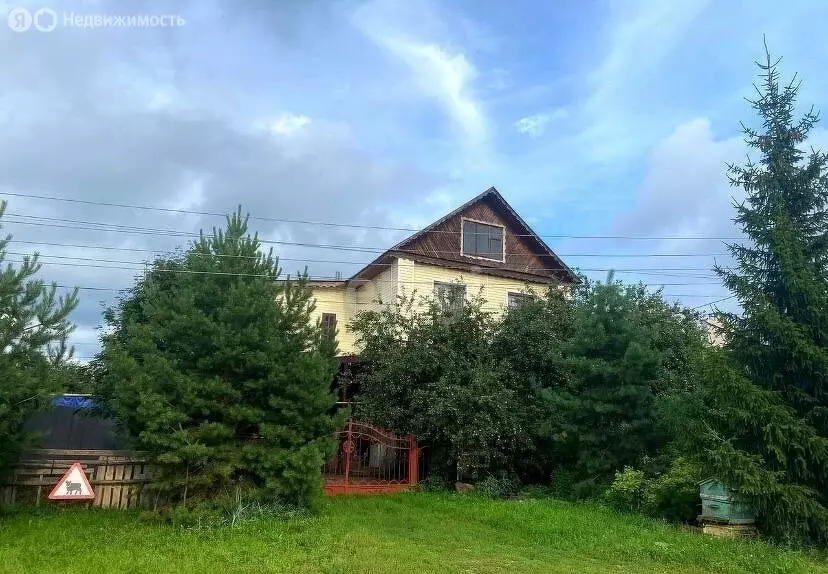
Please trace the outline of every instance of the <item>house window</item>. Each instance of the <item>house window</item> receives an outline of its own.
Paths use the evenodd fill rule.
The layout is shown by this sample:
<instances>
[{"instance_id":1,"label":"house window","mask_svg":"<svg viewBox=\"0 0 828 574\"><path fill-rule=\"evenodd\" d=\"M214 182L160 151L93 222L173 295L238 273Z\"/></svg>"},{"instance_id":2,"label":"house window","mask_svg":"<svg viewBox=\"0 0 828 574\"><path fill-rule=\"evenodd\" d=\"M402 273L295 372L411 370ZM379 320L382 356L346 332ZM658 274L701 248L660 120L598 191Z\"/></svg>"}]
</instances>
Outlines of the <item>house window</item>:
<instances>
[{"instance_id":1,"label":"house window","mask_svg":"<svg viewBox=\"0 0 828 574\"><path fill-rule=\"evenodd\" d=\"M332 313L322 313L321 320L321 326L324 336L332 338L335 337L336 331L336 314Z\"/></svg>"},{"instance_id":2,"label":"house window","mask_svg":"<svg viewBox=\"0 0 828 574\"><path fill-rule=\"evenodd\" d=\"M508 309L513 309L518 307L526 303L534 300L535 298L533 295L524 293L508 292Z\"/></svg>"},{"instance_id":3,"label":"house window","mask_svg":"<svg viewBox=\"0 0 828 574\"><path fill-rule=\"evenodd\" d=\"M462 220L462 254L464 255L485 258L500 261L504 261L504 246L503 239L504 229L502 226L483 223L470 220Z\"/></svg>"},{"instance_id":4,"label":"house window","mask_svg":"<svg viewBox=\"0 0 828 574\"><path fill-rule=\"evenodd\" d=\"M466 286L459 283L434 282L434 286L435 296L439 305L445 310L458 310L462 309L465 300Z\"/></svg>"}]
</instances>

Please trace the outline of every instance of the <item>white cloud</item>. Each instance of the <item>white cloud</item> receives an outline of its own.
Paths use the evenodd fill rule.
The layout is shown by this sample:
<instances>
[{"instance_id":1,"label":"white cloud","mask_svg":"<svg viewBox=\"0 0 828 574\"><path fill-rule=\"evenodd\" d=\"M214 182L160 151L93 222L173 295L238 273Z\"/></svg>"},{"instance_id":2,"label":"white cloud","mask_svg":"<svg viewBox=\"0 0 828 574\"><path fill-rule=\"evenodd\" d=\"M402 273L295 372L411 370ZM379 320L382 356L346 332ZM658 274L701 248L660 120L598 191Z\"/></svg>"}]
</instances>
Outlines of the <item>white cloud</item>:
<instances>
[{"instance_id":1,"label":"white cloud","mask_svg":"<svg viewBox=\"0 0 828 574\"><path fill-rule=\"evenodd\" d=\"M421 90L427 95L439 101L454 123L461 131L465 139L472 145L483 143L487 137L487 123L479 103L473 95L472 84L478 75L477 68L461 53L451 53L439 45L392 38L385 38L382 42L392 52L404 60L410 67Z\"/></svg>"},{"instance_id":2,"label":"white cloud","mask_svg":"<svg viewBox=\"0 0 828 574\"><path fill-rule=\"evenodd\" d=\"M543 135L550 118L545 114L538 114L530 116L524 117L518 120L515 124L515 126L519 132L529 135L531 137L538 137Z\"/></svg>"},{"instance_id":3,"label":"white cloud","mask_svg":"<svg viewBox=\"0 0 828 574\"><path fill-rule=\"evenodd\" d=\"M482 145L488 138L488 122L481 103L475 94L474 85L479 76L477 68L464 51L454 46L445 23L436 9L430 3L421 3L422 17L411 13L411 7L397 2L372 2L358 10L354 17L354 23L370 40L404 63L410 72L414 83L423 95L438 102L459 131L464 142L472 147ZM406 14L412 18L404 20Z\"/></svg>"},{"instance_id":4,"label":"white cloud","mask_svg":"<svg viewBox=\"0 0 828 574\"><path fill-rule=\"evenodd\" d=\"M280 135L289 136L294 134L311 122L310 118L304 115L283 114L270 123L269 128L272 133Z\"/></svg>"},{"instance_id":5,"label":"white cloud","mask_svg":"<svg viewBox=\"0 0 828 574\"><path fill-rule=\"evenodd\" d=\"M596 160L618 159L637 152L649 135L645 126L636 123L639 119L636 114L647 110L647 99L653 82L663 79L663 75L659 78L659 68L682 39L694 21L711 0L689 0L681 2L667 2L652 0L619 5L633 7L617 14L611 27L609 48L600 62L587 77L590 94L584 103L582 112L586 122L580 137L584 146Z\"/></svg>"},{"instance_id":6,"label":"white cloud","mask_svg":"<svg viewBox=\"0 0 828 574\"><path fill-rule=\"evenodd\" d=\"M672 133L655 145L651 153L646 174L640 187L635 208L620 218L616 226L618 231L637 234L696 235L733 236L736 232L731 220L733 216L731 196L740 196L740 189L731 187L726 176L726 163L736 161L744 157L745 147L741 136L718 140L714 137L709 120L705 118L697 118L676 126Z\"/></svg>"},{"instance_id":7,"label":"white cloud","mask_svg":"<svg viewBox=\"0 0 828 574\"><path fill-rule=\"evenodd\" d=\"M560 108L551 113L541 113L524 117L515 122L515 126L518 131L534 138L542 136L545 132L548 125L551 121L562 119L568 116L567 110Z\"/></svg>"}]
</instances>

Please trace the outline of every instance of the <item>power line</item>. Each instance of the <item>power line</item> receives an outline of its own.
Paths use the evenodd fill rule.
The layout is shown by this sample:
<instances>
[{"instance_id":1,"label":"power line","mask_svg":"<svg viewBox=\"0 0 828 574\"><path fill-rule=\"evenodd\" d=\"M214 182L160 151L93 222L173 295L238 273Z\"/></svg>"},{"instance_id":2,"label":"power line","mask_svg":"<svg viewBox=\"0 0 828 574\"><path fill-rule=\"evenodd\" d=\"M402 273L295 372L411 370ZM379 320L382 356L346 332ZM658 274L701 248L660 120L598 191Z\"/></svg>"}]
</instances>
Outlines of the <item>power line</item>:
<instances>
[{"instance_id":1,"label":"power line","mask_svg":"<svg viewBox=\"0 0 828 574\"><path fill-rule=\"evenodd\" d=\"M74 248L153 253L170 254L175 250L171 250L120 247L101 245L80 244L13 239L8 242L35 245L41 245ZM668 253L646 253L624 254L589 253L572 253L568 254L557 254L561 257L606 257L629 258L652 257L706 257L725 256L728 254L718 253L707 254L703 253L694 254L680 253L676 254ZM349 264L366 266L369 262L355 261L346 261L319 259L304 259L286 258L279 256L280 261L301 261L319 263ZM256 258L257 256L211 254L213 256L227 258ZM703 268L672 268L672 270L706 270L711 268L705 267ZM384 266L393 265L393 263L372 263L377 266ZM423 254L418 252L406 251L401 251L402 253ZM548 268L536 268L545 271Z\"/></svg>"},{"instance_id":2,"label":"power line","mask_svg":"<svg viewBox=\"0 0 828 574\"><path fill-rule=\"evenodd\" d=\"M691 308L691 310L695 310L704 307L712 305L718 303L726 301L732 299L736 297L736 295L731 295L729 296L715 300L711 302L707 303L694 307Z\"/></svg>"},{"instance_id":3,"label":"power line","mask_svg":"<svg viewBox=\"0 0 828 574\"><path fill-rule=\"evenodd\" d=\"M613 271L619 273L637 273L644 275L703 278L713 278L717 277L712 272L705 274L669 273L673 271L712 271L706 267L684 268L656 268L648 267L646 268L577 268L577 270L587 272L606 272ZM86 257L70 255L55 255L43 253L38 258L44 263L54 263L47 259L56 259L113 263L137 265L142 266L152 263L152 261L113 260L94 257ZM366 265L361 262L351 262L327 260L319 260L296 258L278 258L279 261L287 261L311 263L326 263ZM204 257L231 258L258 259L258 256L233 255L222 254L204 253ZM548 268L524 268L519 271L548 271ZM8 251L7 254L20 256L31 255L25 252ZM372 265L380 267L387 267L395 265L395 263L376 263Z\"/></svg>"},{"instance_id":4,"label":"power line","mask_svg":"<svg viewBox=\"0 0 828 574\"><path fill-rule=\"evenodd\" d=\"M113 233L135 234L171 237L192 238L200 237L199 233L165 229L143 228L129 226L128 230L125 226L106 229L102 227L82 227L75 225L64 225L53 223L45 223L26 221L10 221L15 224L68 229L83 231L97 231ZM629 257L704 257L727 256L727 253L646 253L624 254L592 253L578 253L574 254L531 254L535 257L607 257L622 258ZM380 254L390 250L383 248L329 244L320 244L304 242L296 242L258 238L262 244L268 244L348 251ZM433 255L456 254L455 250L431 250L427 252L417 252L410 250L395 250L401 253L407 253L419 255ZM523 253L507 252L506 255L527 256ZM106 225L102 223L98 225Z\"/></svg>"},{"instance_id":5,"label":"power line","mask_svg":"<svg viewBox=\"0 0 828 574\"><path fill-rule=\"evenodd\" d=\"M271 278L273 274L266 274L244 273L220 271L204 271L185 269L167 269L153 268L152 272L183 274L188 274L241 277L262 278ZM114 265L99 265L91 263L49 262L50 265L86 268L112 269L138 271L146 271L147 267L130 267ZM649 285L721 285L721 282L700 282L666 283L662 282L648 283L640 282ZM396 280L390 279L386 280L382 279L374 279L375 282L393 282L405 284L427 284L432 285L435 281ZM341 281L333 277L325 276L307 276L310 281ZM10 263L23 263L23 261L15 260L9 260ZM527 281L527 283L532 283L532 281Z\"/></svg>"},{"instance_id":6,"label":"power line","mask_svg":"<svg viewBox=\"0 0 828 574\"><path fill-rule=\"evenodd\" d=\"M225 217L228 213L222 213L150 206L98 201L11 192L3 192L9 196L109 207L190 215L217 217ZM429 233L444 233L459 234L459 231L445 230L425 230L421 228L416 228L370 225L283 218L256 216L250 215L249 219L275 223L298 224L304 225L378 230L387 231L399 231L415 233L425 231ZM740 240L740 237L720 236L683 236L665 237L612 235L544 234L537 237L548 238L591 239L600 239L659 240ZM519 237L535 237L533 234L514 234Z\"/></svg>"}]
</instances>

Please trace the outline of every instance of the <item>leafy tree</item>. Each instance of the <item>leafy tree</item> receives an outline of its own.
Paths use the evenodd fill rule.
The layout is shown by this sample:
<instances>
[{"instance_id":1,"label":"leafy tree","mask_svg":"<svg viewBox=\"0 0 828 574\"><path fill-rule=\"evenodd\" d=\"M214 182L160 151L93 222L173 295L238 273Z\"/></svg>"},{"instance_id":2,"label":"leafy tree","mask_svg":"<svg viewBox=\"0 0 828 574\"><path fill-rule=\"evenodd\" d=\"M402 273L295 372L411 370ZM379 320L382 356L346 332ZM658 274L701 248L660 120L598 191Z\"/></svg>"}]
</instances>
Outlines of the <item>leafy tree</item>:
<instances>
[{"instance_id":1,"label":"leafy tree","mask_svg":"<svg viewBox=\"0 0 828 574\"><path fill-rule=\"evenodd\" d=\"M490 315L482 310L480 298L449 305L435 299L425 299L419 308L415 296L404 297L394 306L360 313L351 325L363 350L367 365L359 379L361 390L356 400L355 414L402 434L414 433L430 450L432 467L448 481L463 480L480 480L493 473L514 471L519 454L530 450L529 427L529 409L531 405L525 387L496 362L491 349L496 323Z\"/></svg>"},{"instance_id":2,"label":"leafy tree","mask_svg":"<svg viewBox=\"0 0 828 574\"><path fill-rule=\"evenodd\" d=\"M746 200L736 206L736 221L749 240L746 245L732 244L728 246L736 262L735 268L716 267L717 271L738 299L743 314L723 314L727 344L734 358L751 381L764 388L779 391L791 407L828 438L828 280L828 173L828 155L814 149L806 154L800 146L818 120L818 115L811 110L798 120L793 119L799 84L793 81L783 87L777 64L766 51L766 63L760 64L762 85L751 104L761 119L761 128L744 127L747 145L759 151L760 162L729 166L731 184L744 188Z\"/></svg>"},{"instance_id":3,"label":"leafy tree","mask_svg":"<svg viewBox=\"0 0 828 574\"><path fill-rule=\"evenodd\" d=\"M321 467L334 446L332 438L337 422L330 414L335 400L330 388L334 373L333 348L324 341L320 327L310 321L313 304L304 276L295 281L279 281L280 269L271 254L261 254L259 237L247 234L247 220L238 212L227 219L226 229L201 238L182 253L157 260L124 299L106 315L111 331L104 339L104 347L96 365L97 395L141 450L148 451L160 473L155 485L168 502L187 504L226 494L279 499L288 503L309 504L321 490Z\"/></svg>"},{"instance_id":4,"label":"leafy tree","mask_svg":"<svg viewBox=\"0 0 828 574\"><path fill-rule=\"evenodd\" d=\"M518 460L518 471L525 482L542 483L547 481L561 462L558 446L558 433L562 424L561 418L564 413L549 401L543 400L543 394L568 388L571 383L571 374L567 360L567 346L573 335L573 326L575 307L573 300L561 289L552 288L542 297L537 297L509 310L497 328L492 347L493 358L503 371L519 384L527 409L529 424L528 430L533 444L533 454Z\"/></svg>"},{"instance_id":5,"label":"leafy tree","mask_svg":"<svg viewBox=\"0 0 828 574\"><path fill-rule=\"evenodd\" d=\"M18 267L9 262L0 271L0 473L16 462L21 450L29 444L32 438L22 431L23 423L32 413L48 404L51 395L61 390L61 377L57 374L71 356L71 349L67 348L66 341L74 327L68 320L68 316L77 304L77 291L62 297L56 296L56 286L47 287L42 280L33 279L41 267L36 254L30 257L26 256ZM6 260L6 249L11 237L0 238L0 266ZM6 204L4 200L0 205L0 218L4 213Z\"/></svg>"}]
</instances>

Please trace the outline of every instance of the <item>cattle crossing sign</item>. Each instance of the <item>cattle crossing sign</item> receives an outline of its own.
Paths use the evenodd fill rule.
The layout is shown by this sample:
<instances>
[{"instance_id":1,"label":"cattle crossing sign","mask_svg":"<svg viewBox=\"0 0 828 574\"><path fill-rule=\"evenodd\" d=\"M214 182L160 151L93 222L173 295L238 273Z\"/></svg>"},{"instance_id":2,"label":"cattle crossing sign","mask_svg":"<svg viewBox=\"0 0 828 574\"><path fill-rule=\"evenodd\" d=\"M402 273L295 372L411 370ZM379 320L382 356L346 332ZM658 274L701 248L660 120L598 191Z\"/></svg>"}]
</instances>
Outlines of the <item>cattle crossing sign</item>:
<instances>
[{"instance_id":1,"label":"cattle crossing sign","mask_svg":"<svg viewBox=\"0 0 828 574\"><path fill-rule=\"evenodd\" d=\"M49 495L48 499L55 500L91 500L95 498L94 492L82 467L81 463L75 461L57 483Z\"/></svg>"}]
</instances>

